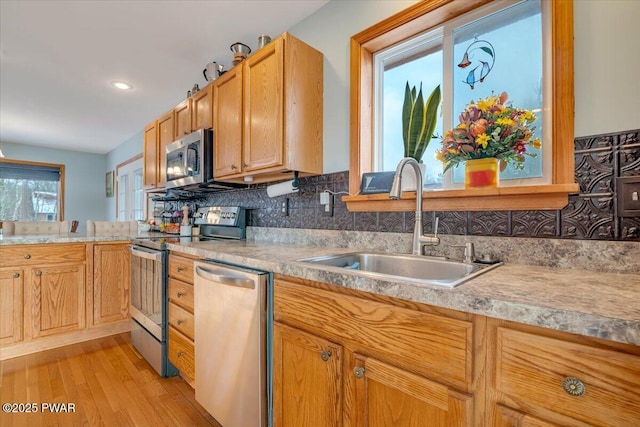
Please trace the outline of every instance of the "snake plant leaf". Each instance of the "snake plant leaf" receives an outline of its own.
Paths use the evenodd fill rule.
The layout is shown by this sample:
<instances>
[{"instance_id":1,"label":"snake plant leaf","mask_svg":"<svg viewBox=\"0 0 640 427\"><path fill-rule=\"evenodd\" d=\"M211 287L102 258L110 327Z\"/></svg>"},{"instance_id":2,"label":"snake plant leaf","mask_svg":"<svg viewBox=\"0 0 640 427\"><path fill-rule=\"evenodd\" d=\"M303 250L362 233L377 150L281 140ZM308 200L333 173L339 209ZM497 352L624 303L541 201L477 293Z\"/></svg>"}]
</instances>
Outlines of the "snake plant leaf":
<instances>
[{"instance_id":1,"label":"snake plant leaf","mask_svg":"<svg viewBox=\"0 0 640 427\"><path fill-rule=\"evenodd\" d=\"M425 104L422 92L422 83L416 97L415 85L411 90L408 81L405 88L405 96L403 106L403 113L402 117L403 131L404 152L405 157L414 157L419 163L433 135L437 119L437 112L441 96L439 84L431 93Z\"/></svg>"}]
</instances>

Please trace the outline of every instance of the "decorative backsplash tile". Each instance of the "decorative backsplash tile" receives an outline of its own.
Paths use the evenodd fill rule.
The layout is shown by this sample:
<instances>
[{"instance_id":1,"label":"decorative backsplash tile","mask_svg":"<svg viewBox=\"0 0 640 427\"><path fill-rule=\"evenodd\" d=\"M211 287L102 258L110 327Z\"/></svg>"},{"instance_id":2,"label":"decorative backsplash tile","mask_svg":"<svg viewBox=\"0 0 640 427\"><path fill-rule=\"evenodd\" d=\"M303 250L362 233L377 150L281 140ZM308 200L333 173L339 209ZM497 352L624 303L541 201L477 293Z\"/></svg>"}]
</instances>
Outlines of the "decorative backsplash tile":
<instances>
[{"instance_id":1,"label":"decorative backsplash tile","mask_svg":"<svg viewBox=\"0 0 640 427\"><path fill-rule=\"evenodd\" d=\"M640 175L640 129L575 139L576 182L580 184L580 194L571 196L567 207L561 210L551 211L461 212L425 212L423 218L426 232L431 232L434 216L440 217L439 233L453 235L556 238L591 240L625 240L640 241L640 217L622 218L618 216L616 199L617 193L615 177ZM334 216L327 216L324 212L324 206L320 205L319 194L325 190L345 194L348 190L348 171L300 179L301 187L298 193L271 199L266 195L266 184L258 184L246 189L203 194L202 198L189 203L196 205L240 205L249 209L248 226L265 227L412 233L414 212L348 212L339 194L335 197ZM281 213L281 203L289 197L289 216ZM179 203L175 203L174 209L179 209Z\"/></svg>"}]
</instances>

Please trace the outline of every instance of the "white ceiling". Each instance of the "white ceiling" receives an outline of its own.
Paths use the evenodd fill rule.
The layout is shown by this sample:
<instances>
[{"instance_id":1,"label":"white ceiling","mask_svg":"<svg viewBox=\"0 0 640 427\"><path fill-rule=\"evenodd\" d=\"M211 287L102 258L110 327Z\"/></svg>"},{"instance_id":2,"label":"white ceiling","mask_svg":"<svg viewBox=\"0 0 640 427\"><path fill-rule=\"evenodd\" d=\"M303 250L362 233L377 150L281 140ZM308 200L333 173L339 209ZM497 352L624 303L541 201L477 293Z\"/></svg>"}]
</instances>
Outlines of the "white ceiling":
<instances>
[{"instance_id":1,"label":"white ceiling","mask_svg":"<svg viewBox=\"0 0 640 427\"><path fill-rule=\"evenodd\" d=\"M265 33L274 38L325 5L330 0L269 0L237 1L139 0L134 1L108 0L43 0L0 0L0 141L96 153L106 153L138 132L150 121L169 110L184 98L195 82L202 88L206 83L202 71L207 63L215 61L230 68L232 56L229 46L238 40L256 50L258 36ZM135 85L135 90L124 92L111 88L110 82L119 78Z\"/></svg>"}]
</instances>

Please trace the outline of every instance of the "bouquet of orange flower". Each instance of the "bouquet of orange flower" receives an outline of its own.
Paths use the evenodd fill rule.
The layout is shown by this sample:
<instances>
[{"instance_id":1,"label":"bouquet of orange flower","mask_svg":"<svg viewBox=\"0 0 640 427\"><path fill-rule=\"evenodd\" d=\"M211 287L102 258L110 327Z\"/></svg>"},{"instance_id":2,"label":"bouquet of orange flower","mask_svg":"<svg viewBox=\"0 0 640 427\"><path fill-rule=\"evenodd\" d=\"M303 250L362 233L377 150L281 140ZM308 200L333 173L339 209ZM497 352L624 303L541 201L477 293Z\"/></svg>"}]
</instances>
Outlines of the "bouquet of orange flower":
<instances>
[{"instance_id":1,"label":"bouquet of orange flower","mask_svg":"<svg viewBox=\"0 0 640 427\"><path fill-rule=\"evenodd\" d=\"M526 156L533 157L537 155L527 151L528 146L539 149L541 145L539 138L532 139L535 129L532 125L537 117L532 111L520 109L505 105L508 95L504 92L500 95L493 95L468 104L459 117L459 123L457 127L445 133L442 144L442 149L436 152L436 158L444 164L445 171L461 162L473 159L496 158L507 163L513 163L517 169L522 169Z\"/></svg>"}]
</instances>

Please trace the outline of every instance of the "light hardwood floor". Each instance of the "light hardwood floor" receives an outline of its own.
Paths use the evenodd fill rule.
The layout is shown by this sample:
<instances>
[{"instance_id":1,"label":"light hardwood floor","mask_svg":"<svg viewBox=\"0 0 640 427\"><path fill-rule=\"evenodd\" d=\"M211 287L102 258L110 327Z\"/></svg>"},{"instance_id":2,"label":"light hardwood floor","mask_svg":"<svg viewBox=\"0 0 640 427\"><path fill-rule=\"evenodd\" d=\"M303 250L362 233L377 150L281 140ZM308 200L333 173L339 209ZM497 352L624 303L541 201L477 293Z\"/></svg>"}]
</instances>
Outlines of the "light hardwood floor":
<instances>
[{"instance_id":1,"label":"light hardwood floor","mask_svg":"<svg viewBox=\"0 0 640 427\"><path fill-rule=\"evenodd\" d=\"M131 345L128 333L116 335L7 360L0 362L0 403L25 403L31 409L37 409L38 413L7 413L4 406L0 418L0 423L3 427L72 426L154 426L221 426L195 401L193 389L179 377L161 378ZM42 404L72 403L76 412L54 413Z\"/></svg>"}]
</instances>

